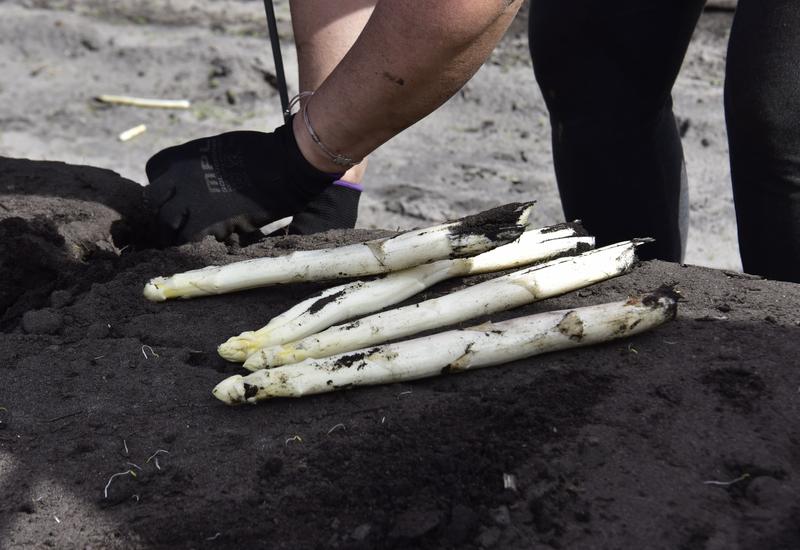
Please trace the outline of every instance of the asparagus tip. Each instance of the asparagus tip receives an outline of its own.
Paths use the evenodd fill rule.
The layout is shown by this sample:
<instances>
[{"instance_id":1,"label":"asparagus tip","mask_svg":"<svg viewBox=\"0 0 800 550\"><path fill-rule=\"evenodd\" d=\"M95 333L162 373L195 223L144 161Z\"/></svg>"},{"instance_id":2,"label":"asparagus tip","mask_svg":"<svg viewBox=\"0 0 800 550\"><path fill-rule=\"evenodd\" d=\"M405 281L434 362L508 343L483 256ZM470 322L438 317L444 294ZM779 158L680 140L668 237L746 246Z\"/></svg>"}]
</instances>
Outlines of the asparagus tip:
<instances>
[{"instance_id":1,"label":"asparagus tip","mask_svg":"<svg viewBox=\"0 0 800 550\"><path fill-rule=\"evenodd\" d=\"M245 361L249 355L249 347L243 345L239 338L233 337L227 341L219 345L217 349L218 354L224 359L230 362L234 362L241 363Z\"/></svg>"},{"instance_id":2,"label":"asparagus tip","mask_svg":"<svg viewBox=\"0 0 800 550\"><path fill-rule=\"evenodd\" d=\"M263 356L263 352L256 352L247 357L242 366L249 371L254 372L266 368L266 365Z\"/></svg>"},{"instance_id":3,"label":"asparagus tip","mask_svg":"<svg viewBox=\"0 0 800 550\"><path fill-rule=\"evenodd\" d=\"M148 300L156 302L165 301L166 297L163 291L159 286L159 283L163 283L164 279L163 277L158 277L153 279L152 279L145 285L144 290L144 295Z\"/></svg>"},{"instance_id":4,"label":"asparagus tip","mask_svg":"<svg viewBox=\"0 0 800 550\"><path fill-rule=\"evenodd\" d=\"M238 405L246 403L244 378L240 375L234 375L220 382L212 391L212 395L221 401L229 405Z\"/></svg>"}]
</instances>

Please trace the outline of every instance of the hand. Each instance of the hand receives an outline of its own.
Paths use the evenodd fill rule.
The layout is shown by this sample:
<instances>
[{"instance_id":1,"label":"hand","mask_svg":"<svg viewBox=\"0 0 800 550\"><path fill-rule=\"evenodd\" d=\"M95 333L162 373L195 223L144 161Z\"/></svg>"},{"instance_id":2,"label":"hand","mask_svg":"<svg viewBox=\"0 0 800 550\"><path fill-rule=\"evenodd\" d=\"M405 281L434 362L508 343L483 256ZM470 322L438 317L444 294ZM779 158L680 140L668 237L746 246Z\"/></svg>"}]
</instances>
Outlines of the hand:
<instances>
[{"instance_id":1,"label":"hand","mask_svg":"<svg viewBox=\"0 0 800 550\"><path fill-rule=\"evenodd\" d=\"M317 171L302 157L289 127L282 126L273 133L238 131L200 139L162 150L148 161L146 170L150 184L145 190L146 204L156 217L158 239L162 245L178 244L212 235L221 240L234 232L249 233L268 223L296 213L337 178Z\"/></svg>"}]
</instances>

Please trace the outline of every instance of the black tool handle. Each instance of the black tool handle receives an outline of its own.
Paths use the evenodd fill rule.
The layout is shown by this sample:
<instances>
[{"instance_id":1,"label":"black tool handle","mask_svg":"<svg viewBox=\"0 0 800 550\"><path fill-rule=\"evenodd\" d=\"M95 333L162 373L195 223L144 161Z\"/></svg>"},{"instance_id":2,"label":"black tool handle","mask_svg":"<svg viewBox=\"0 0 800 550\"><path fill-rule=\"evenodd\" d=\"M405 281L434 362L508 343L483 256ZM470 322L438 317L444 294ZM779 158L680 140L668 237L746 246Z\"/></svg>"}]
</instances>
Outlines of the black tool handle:
<instances>
[{"instance_id":1,"label":"black tool handle","mask_svg":"<svg viewBox=\"0 0 800 550\"><path fill-rule=\"evenodd\" d=\"M273 3L272 0L264 0L265 9L267 18L268 30L275 67L278 88L284 120L288 124L290 116L288 93L281 52L276 20Z\"/></svg>"}]
</instances>

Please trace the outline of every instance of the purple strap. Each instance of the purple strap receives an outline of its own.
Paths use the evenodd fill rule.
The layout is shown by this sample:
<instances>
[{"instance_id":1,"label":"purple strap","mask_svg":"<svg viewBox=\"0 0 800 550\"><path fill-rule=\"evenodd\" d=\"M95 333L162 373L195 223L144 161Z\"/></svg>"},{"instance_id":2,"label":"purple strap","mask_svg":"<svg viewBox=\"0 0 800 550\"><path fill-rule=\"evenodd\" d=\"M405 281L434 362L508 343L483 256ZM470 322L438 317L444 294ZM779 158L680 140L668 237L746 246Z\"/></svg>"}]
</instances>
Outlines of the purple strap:
<instances>
[{"instance_id":1,"label":"purple strap","mask_svg":"<svg viewBox=\"0 0 800 550\"><path fill-rule=\"evenodd\" d=\"M363 192L363 186L359 184L340 179L333 182L332 185L335 185L348 188L359 192Z\"/></svg>"}]
</instances>

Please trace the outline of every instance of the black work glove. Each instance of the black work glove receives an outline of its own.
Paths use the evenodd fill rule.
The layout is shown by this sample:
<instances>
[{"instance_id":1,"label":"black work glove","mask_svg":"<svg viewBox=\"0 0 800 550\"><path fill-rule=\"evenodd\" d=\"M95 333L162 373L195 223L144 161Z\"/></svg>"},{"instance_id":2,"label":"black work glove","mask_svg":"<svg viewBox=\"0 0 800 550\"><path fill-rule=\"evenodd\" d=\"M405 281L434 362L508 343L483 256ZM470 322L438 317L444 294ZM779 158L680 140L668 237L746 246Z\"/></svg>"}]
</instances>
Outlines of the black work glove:
<instances>
[{"instance_id":1,"label":"black work glove","mask_svg":"<svg viewBox=\"0 0 800 550\"><path fill-rule=\"evenodd\" d=\"M278 127L273 133L238 131L200 139L162 150L148 161L146 171L150 184L145 190L145 204L156 218L157 238L162 245L179 244L211 235L222 241L233 232L249 233L268 223L297 213L338 178L339 174L326 174L316 169L305 160L296 144L290 125Z\"/></svg>"},{"instance_id":2,"label":"black work glove","mask_svg":"<svg viewBox=\"0 0 800 550\"><path fill-rule=\"evenodd\" d=\"M291 223L285 231L289 234L307 235L335 229L351 228L355 227L358 215L358 209L362 186L339 180L328 187L312 201L300 212L294 215Z\"/></svg>"}]
</instances>

